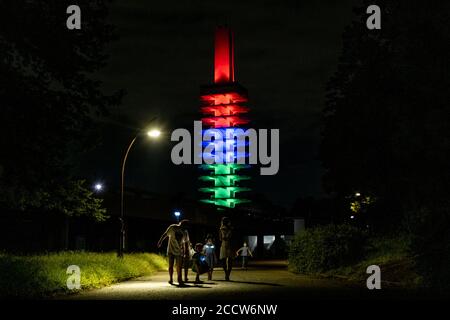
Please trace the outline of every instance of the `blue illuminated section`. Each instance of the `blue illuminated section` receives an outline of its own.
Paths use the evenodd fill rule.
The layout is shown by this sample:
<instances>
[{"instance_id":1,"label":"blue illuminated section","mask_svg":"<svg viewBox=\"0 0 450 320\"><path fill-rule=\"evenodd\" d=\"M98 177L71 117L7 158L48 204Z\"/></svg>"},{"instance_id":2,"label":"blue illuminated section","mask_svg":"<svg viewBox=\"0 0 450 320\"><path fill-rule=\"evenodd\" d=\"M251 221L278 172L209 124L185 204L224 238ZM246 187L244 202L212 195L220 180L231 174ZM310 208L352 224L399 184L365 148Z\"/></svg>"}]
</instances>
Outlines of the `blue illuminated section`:
<instances>
[{"instance_id":1,"label":"blue illuminated section","mask_svg":"<svg viewBox=\"0 0 450 320\"><path fill-rule=\"evenodd\" d=\"M245 132L246 128L229 128L219 128L207 129L202 131L203 134L207 133L209 138L214 136L215 141L202 141L203 150L209 150L212 152L203 152L202 156L204 160L210 160L215 159L215 163L238 163L238 161L245 162L241 159L248 159L250 154L247 150L251 142L245 136ZM223 159L218 156L216 158L216 150L221 150ZM239 139L243 134L245 139Z\"/></svg>"}]
</instances>

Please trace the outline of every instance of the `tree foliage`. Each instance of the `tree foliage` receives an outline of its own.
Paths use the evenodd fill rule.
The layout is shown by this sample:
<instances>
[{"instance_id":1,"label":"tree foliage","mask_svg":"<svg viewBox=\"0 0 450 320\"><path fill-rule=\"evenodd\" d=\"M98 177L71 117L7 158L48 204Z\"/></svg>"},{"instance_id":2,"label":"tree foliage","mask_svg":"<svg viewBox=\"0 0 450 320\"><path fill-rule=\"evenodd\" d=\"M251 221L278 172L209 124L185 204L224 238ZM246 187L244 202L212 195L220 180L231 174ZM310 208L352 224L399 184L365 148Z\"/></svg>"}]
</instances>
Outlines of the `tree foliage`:
<instances>
[{"instance_id":1,"label":"tree foliage","mask_svg":"<svg viewBox=\"0 0 450 320\"><path fill-rule=\"evenodd\" d=\"M366 1L360 8L355 10L356 18L343 34L343 49L338 68L328 84L327 104L324 112L325 122L321 152L321 156L327 171L324 181L328 190L344 195L353 194L357 189L364 195L373 196L387 204L386 214L398 222L402 212L443 199L450 188L450 101L449 53L450 35L450 4L446 2L420 3L403 1L376 1L381 9L381 30L367 30L365 22L368 16L364 10L370 3Z\"/></svg>"},{"instance_id":2,"label":"tree foliage","mask_svg":"<svg viewBox=\"0 0 450 320\"><path fill-rule=\"evenodd\" d=\"M450 209L448 198L450 187L450 79L450 3L443 1L426 3L402 0L398 1L377 1L382 13L381 30L367 30L365 26L367 1L357 12L357 20L345 30L342 54L338 69L329 82L321 153L324 164L328 171L324 181L328 190L347 195L357 190L363 195L375 196L378 202L376 210L371 211L371 221L381 229L402 226L408 233L411 245L410 250L415 260L416 269L426 283L434 287L448 286L450 275L450 255L449 251Z\"/></svg>"},{"instance_id":3,"label":"tree foliage","mask_svg":"<svg viewBox=\"0 0 450 320\"><path fill-rule=\"evenodd\" d=\"M29 208L57 209L67 214L73 210L98 215L98 203L78 179L70 173L82 152L93 146L98 140L93 138L94 118L107 112L108 107L119 103L121 92L106 96L101 89L101 83L93 79L92 74L104 65L107 57L104 53L105 45L113 39L112 28L106 22L107 13L106 0L81 0L76 2L82 9L82 30L68 30L66 26L66 8L72 3L68 1L54 0L45 1L8 0L0 2L0 117L2 121L0 128L0 147L2 151L0 162L0 201L2 206L22 210Z\"/></svg>"}]
</instances>

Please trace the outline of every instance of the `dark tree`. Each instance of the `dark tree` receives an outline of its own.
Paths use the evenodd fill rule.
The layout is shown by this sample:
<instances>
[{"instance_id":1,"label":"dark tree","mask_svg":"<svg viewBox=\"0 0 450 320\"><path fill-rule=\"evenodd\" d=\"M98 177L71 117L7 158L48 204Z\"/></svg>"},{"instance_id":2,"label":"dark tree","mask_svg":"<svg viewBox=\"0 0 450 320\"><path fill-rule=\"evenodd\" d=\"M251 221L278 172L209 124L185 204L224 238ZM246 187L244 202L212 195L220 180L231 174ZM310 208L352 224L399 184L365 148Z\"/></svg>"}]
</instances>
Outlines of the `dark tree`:
<instances>
[{"instance_id":1,"label":"dark tree","mask_svg":"<svg viewBox=\"0 0 450 320\"><path fill-rule=\"evenodd\" d=\"M360 192L364 195L374 196L385 205L383 212L398 223L402 213L411 209L448 199L447 193L450 188L450 90L449 64L450 24L450 4L446 2L424 4L413 1L376 1L382 12L382 30L369 30L365 27L368 14L364 11L372 1L355 10L357 18L346 30L343 36L343 51L337 71L329 82L321 155L327 171L325 182L327 189L345 196Z\"/></svg>"},{"instance_id":2,"label":"dark tree","mask_svg":"<svg viewBox=\"0 0 450 320\"><path fill-rule=\"evenodd\" d=\"M399 1L375 1L382 9L382 30L367 30L365 24L367 4L357 11L357 20L345 30L342 56L337 71L329 83L321 156L328 171L324 182L328 190L346 196L360 192L362 197L368 196L375 200L377 210L370 210L372 222L382 230L403 226L410 236L410 246L417 270L429 284L435 287L450 286L450 203L448 193L450 189L450 49L450 3L445 1L427 3L403 0Z\"/></svg>"},{"instance_id":3,"label":"dark tree","mask_svg":"<svg viewBox=\"0 0 450 320\"><path fill-rule=\"evenodd\" d=\"M1 206L14 209L39 209L63 212L69 215L86 214L101 218L103 213L99 200L95 199L80 179L71 173L82 153L98 142L93 133L95 118L104 115L109 107L119 103L121 93L106 95L101 91L101 83L93 79L92 74L104 65L107 57L104 53L105 45L113 39L112 28L106 22L107 13L106 0L80 0L75 3L81 7L81 30L68 30L66 26L67 8L73 2L57 0L40 1L6 0L0 2L0 115L1 122L0 131L0 198Z\"/></svg>"}]
</instances>

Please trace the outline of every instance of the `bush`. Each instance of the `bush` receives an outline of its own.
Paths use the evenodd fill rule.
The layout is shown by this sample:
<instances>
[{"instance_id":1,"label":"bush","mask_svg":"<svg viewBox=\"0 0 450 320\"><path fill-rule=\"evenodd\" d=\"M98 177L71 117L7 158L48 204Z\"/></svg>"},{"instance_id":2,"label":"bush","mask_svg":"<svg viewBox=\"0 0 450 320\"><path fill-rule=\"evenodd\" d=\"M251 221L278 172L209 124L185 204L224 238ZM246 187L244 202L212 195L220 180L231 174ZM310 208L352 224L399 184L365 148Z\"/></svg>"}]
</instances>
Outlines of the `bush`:
<instances>
[{"instance_id":1,"label":"bush","mask_svg":"<svg viewBox=\"0 0 450 320\"><path fill-rule=\"evenodd\" d=\"M34 298L44 297L50 294L68 292L66 283L68 276L66 272L68 265L79 265L81 272L81 289L96 288L111 284L115 282L153 273L153 272L167 268L167 262L165 258L156 254L145 253L141 254L129 254L120 259L113 253L66 252L42 255L20 256L5 254L0 254L0 297L11 297Z\"/></svg>"},{"instance_id":2,"label":"bush","mask_svg":"<svg viewBox=\"0 0 450 320\"><path fill-rule=\"evenodd\" d=\"M407 226L410 233L410 251L415 261L415 270L422 278L424 285L431 288L450 291L450 207L444 204L440 207L436 206L432 209L430 208L421 208L410 214L407 218Z\"/></svg>"},{"instance_id":3,"label":"bush","mask_svg":"<svg viewBox=\"0 0 450 320\"><path fill-rule=\"evenodd\" d=\"M296 235L291 245L289 255L289 264L293 271L301 273L319 273L354 263L360 259L363 255L366 236L364 232L357 228L349 225L326 225L328 226L318 227L312 229L308 229Z\"/></svg>"},{"instance_id":4,"label":"bush","mask_svg":"<svg viewBox=\"0 0 450 320\"><path fill-rule=\"evenodd\" d=\"M421 283L421 279L414 270L413 258L409 254L409 239L400 233L393 235L373 235L366 241L364 257L356 263L349 266L345 266L325 272L327 276L345 278L363 283L365 282L368 276L366 272L369 265L377 265L381 268L382 276L382 287L389 287L416 288Z\"/></svg>"}]
</instances>

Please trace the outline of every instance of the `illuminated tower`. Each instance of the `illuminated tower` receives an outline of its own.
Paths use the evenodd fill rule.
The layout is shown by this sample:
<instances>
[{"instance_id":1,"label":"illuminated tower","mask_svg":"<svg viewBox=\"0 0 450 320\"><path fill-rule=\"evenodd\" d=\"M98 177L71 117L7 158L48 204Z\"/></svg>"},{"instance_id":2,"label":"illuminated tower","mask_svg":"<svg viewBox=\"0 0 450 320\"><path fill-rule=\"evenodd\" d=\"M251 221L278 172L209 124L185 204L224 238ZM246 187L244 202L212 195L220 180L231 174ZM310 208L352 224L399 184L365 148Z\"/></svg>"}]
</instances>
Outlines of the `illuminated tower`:
<instances>
[{"instance_id":1,"label":"illuminated tower","mask_svg":"<svg viewBox=\"0 0 450 320\"><path fill-rule=\"evenodd\" d=\"M232 31L227 28L218 27L215 34L214 84L201 87L201 112L204 116L201 121L204 128L213 128L221 131L226 138L225 130L231 131L236 128L241 128L250 121L243 116L250 110L246 107L247 97L247 90L236 82L234 76L234 44ZM236 163L240 157L248 157L248 154L237 154L237 139L223 139L224 163L204 164L200 166L207 174L199 178L209 185L199 190L207 194L208 198L200 200L206 203L210 203L220 207L234 208L236 204L250 201L242 198L240 192L251 190L247 187L242 187L240 181L249 179L249 176L242 175L243 169L249 168L249 165ZM213 146L220 142L205 142L203 147ZM203 154L203 157L214 156L214 152L210 154Z\"/></svg>"}]
</instances>

